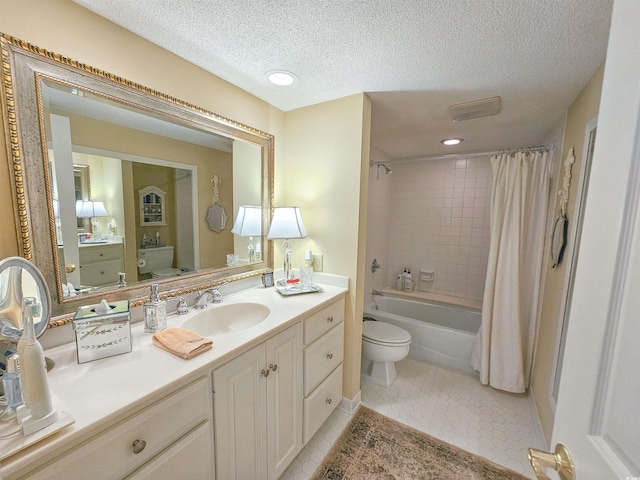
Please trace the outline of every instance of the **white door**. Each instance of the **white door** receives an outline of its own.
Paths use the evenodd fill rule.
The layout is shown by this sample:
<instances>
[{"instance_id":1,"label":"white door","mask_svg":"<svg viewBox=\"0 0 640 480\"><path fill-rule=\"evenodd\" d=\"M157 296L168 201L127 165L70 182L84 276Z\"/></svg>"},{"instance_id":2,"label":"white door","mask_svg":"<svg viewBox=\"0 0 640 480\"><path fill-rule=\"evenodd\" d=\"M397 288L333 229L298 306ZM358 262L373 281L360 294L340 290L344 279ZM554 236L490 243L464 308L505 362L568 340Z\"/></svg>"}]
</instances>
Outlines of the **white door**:
<instances>
[{"instance_id":1,"label":"white door","mask_svg":"<svg viewBox=\"0 0 640 480\"><path fill-rule=\"evenodd\" d=\"M640 120L640 2L636 0L615 0L605 71L595 148L574 287L552 444L564 443L573 457L577 480L599 480L640 478L640 338Z\"/></svg>"},{"instance_id":2,"label":"white door","mask_svg":"<svg viewBox=\"0 0 640 480\"><path fill-rule=\"evenodd\" d=\"M271 372L267 380L267 387L268 479L278 479L302 448L303 386L302 323L299 323L270 339L266 343L267 365Z\"/></svg>"}]
</instances>

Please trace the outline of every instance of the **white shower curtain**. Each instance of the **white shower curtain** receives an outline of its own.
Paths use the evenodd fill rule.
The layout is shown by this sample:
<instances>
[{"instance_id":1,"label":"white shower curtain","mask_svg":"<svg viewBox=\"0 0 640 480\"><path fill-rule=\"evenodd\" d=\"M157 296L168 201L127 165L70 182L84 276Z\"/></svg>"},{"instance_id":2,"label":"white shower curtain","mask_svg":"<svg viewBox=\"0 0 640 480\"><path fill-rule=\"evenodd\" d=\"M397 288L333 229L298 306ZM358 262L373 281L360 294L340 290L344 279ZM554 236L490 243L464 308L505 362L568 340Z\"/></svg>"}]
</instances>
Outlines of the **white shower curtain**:
<instances>
[{"instance_id":1,"label":"white shower curtain","mask_svg":"<svg viewBox=\"0 0 640 480\"><path fill-rule=\"evenodd\" d=\"M482 312L482 324L473 349L471 364L480 373L480 381L495 388L511 392L524 392L529 385L536 328L546 220L550 190L551 154L547 152L522 152L491 157L493 177L490 212L490 249Z\"/></svg>"}]
</instances>

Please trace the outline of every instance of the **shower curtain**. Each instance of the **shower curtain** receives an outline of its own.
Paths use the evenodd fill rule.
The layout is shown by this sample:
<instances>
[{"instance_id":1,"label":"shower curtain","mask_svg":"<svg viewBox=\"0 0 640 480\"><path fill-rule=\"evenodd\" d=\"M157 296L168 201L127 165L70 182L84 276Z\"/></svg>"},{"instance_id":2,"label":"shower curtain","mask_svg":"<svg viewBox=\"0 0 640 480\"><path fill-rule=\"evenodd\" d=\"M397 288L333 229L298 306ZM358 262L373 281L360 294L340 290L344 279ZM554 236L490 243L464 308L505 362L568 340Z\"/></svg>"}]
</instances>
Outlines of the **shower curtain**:
<instances>
[{"instance_id":1,"label":"shower curtain","mask_svg":"<svg viewBox=\"0 0 640 480\"><path fill-rule=\"evenodd\" d=\"M547 151L539 152L518 151L514 154L498 155L491 158L493 177L490 212L490 249L482 312L482 324L475 341L471 362L472 367L479 371L480 381L495 388L516 393L524 392L529 385L536 328L546 220L550 189L551 154Z\"/></svg>"}]
</instances>

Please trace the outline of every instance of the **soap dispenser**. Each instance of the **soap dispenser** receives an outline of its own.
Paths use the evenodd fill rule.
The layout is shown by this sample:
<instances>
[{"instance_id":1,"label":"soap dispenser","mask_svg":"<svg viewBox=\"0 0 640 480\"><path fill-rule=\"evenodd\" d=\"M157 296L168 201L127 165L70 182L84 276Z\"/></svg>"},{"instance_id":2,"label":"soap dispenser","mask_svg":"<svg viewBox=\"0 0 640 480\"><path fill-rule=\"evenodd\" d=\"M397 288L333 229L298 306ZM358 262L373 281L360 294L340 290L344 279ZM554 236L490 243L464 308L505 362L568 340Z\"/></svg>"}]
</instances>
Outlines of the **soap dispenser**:
<instances>
[{"instance_id":1,"label":"soap dispenser","mask_svg":"<svg viewBox=\"0 0 640 480\"><path fill-rule=\"evenodd\" d=\"M151 284L151 293L149 301L144 304L144 331L147 333L154 333L165 329L167 325L166 308L166 301L160 299L158 291L158 283Z\"/></svg>"},{"instance_id":2,"label":"soap dispenser","mask_svg":"<svg viewBox=\"0 0 640 480\"><path fill-rule=\"evenodd\" d=\"M34 330L33 317L40 313L41 307L38 303L27 305L26 322L23 329L27 334L27 341L23 348L23 353L20 359L25 403L30 415L21 419L24 436L30 435L54 423L58 419L58 414L53 405L52 395L48 383L44 352L41 345L36 338Z\"/></svg>"}]
</instances>

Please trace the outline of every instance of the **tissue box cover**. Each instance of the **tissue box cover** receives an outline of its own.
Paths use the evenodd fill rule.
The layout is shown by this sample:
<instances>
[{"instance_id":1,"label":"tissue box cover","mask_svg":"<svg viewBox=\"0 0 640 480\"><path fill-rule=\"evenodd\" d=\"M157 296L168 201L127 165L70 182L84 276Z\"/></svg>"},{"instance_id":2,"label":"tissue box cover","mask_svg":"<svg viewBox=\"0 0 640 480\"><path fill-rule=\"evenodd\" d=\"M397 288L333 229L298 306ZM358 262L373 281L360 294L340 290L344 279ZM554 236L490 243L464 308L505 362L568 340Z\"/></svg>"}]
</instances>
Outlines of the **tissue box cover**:
<instances>
[{"instance_id":1,"label":"tissue box cover","mask_svg":"<svg viewBox=\"0 0 640 480\"><path fill-rule=\"evenodd\" d=\"M73 320L73 328L75 333L78 363L83 363L107 357L131 352L132 348L130 325L130 317L129 300L109 302L110 312L103 313L96 312L97 305L91 305L78 308Z\"/></svg>"}]
</instances>

